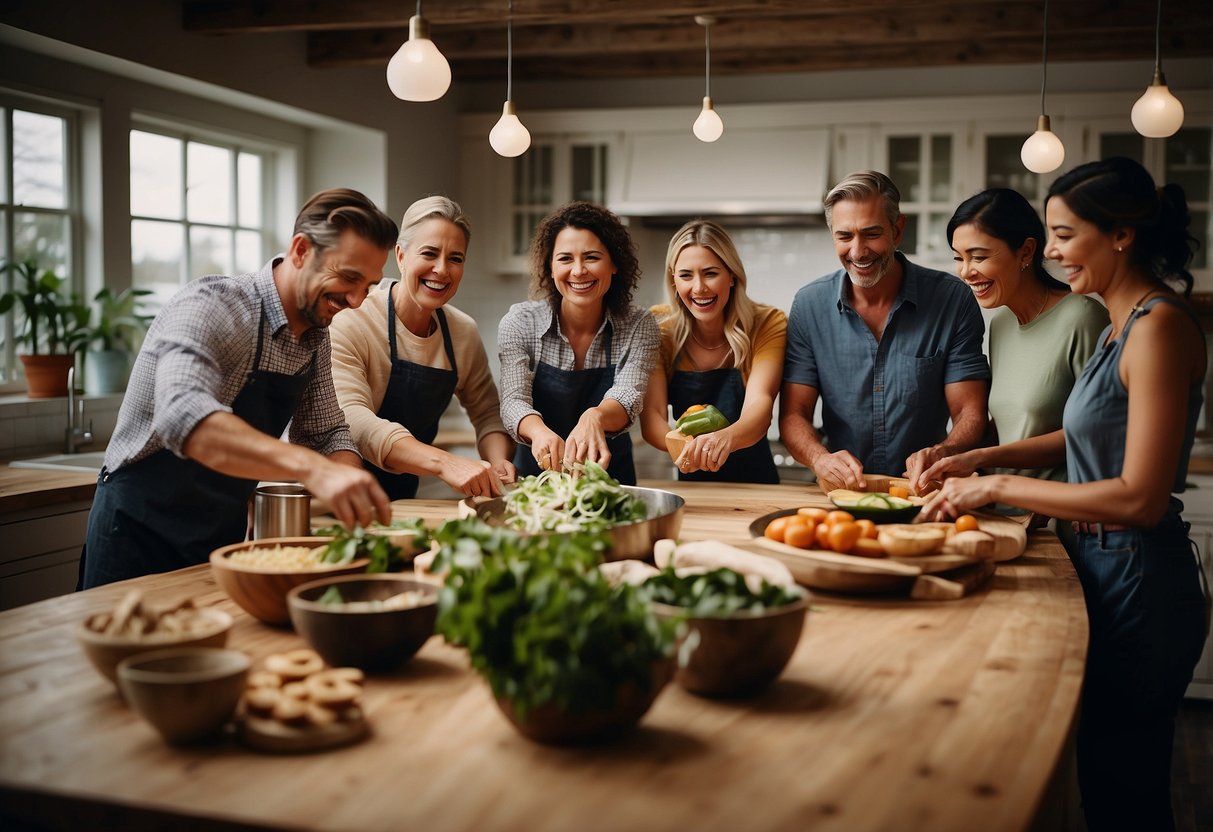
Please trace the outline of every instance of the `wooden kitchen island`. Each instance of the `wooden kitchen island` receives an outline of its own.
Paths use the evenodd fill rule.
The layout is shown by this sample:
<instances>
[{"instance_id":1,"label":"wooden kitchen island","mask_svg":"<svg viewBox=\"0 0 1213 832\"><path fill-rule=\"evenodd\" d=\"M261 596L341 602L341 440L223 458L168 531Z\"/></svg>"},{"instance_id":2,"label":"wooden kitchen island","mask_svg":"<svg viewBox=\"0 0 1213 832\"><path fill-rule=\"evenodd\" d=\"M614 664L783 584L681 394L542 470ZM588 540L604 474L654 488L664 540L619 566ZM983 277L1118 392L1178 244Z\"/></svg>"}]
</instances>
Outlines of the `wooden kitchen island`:
<instances>
[{"instance_id":1,"label":"wooden kitchen island","mask_svg":"<svg viewBox=\"0 0 1213 832\"><path fill-rule=\"evenodd\" d=\"M256 828L343 830L515 830L563 832L647 830L1020 830L1055 826L1056 812L1036 814L1065 750L1077 709L1087 638L1082 592L1074 572L1055 536L1034 532L1024 557L1001 565L986 588L962 600L939 602L816 593L799 648L782 676L762 696L738 701L706 700L669 685L634 732L607 746L568 749L537 745L518 735L496 708L486 683L469 670L464 653L433 637L414 660L394 674L369 678L364 699L373 735L353 747L297 756L272 756L245 749L229 737L191 749L172 749L122 703L112 686L93 671L74 641L74 627L89 614L112 607L132 585L165 602L186 596L228 610L237 618L227 646L249 652L255 665L268 654L302 645L293 632L265 627L226 599L204 565L45 601L0 613L0 828L187 829ZM822 502L819 490L803 486L731 486L645 482L686 496L683 538L742 537L750 521L771 510ZM454 501L400 501L396 516L453 517Z\"/></svg>"}]
</instances>

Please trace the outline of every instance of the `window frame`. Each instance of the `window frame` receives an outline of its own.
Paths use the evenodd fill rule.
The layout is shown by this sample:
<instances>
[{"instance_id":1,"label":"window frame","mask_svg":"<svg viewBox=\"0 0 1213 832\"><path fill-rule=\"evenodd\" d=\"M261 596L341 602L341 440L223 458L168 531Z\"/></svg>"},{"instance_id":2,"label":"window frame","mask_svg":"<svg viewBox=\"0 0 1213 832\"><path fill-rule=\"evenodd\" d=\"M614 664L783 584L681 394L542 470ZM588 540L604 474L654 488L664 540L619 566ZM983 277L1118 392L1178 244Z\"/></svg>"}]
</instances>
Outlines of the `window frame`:
<instances>
[{"instance_id":1,"label":"window frame","mask_svg":"<svg viewBox=\"0 0 1213 832\"><path fill-rule=\"evenodd\" d=\"M12 260L16 212L65 217L67 221L68 241L65 262L65 293L83 293L84 279L82 264L85 227L83 181L83 113L79 108L67 102L41 96L27 95L8 88L0 88L0 109L4 113L0 123L0 146L4 154L2 162L5 167L0 196L0 263ZM64 189L66 207L62 209L20 205L13 200L13 111L17 110L64 119ZM0 318L4 345L0 352L0 395L24 392L25 386L24 375L17 357L15 312L11 311ZM0 280L3 292L14 287L13 272L6 270Z\"/></svg>"},{"instance_id":2,"label":"window frame","mask_svg":"<svg viewBox=\"0 0 1213 832\"><path fill-rule=\"evenodd\" d=\"M178 268L177 289L204 275L193 271L191 264L193 258L191 229L195 228L218 229L233 235L242 231L253 231L258 234L263 261L275 250L276 229L280 222L278 200L279 196L278 177L286 148L232 131L214 130L180 121L140 113L133 115L127 132L128 188L132 174L129 162L131 134L136 131L168 137L181 142L181 196L180 217L176 219L132 213L128 197L127 233L130 238L132 224L138 220L176 224L183 232L183 256ZM229 172L231 191L231 221L225 224L191 220L188 213L188 149L191 142L223 148L231 153ZM251 153L261 157L260 208L259 226L241 225L239 213L239 158L241 153ZM237 271L259 268L263 263L252 265L234 265ZM133 250L130 265L133 276L135 267Z\"/></svg>"}]
</instances>

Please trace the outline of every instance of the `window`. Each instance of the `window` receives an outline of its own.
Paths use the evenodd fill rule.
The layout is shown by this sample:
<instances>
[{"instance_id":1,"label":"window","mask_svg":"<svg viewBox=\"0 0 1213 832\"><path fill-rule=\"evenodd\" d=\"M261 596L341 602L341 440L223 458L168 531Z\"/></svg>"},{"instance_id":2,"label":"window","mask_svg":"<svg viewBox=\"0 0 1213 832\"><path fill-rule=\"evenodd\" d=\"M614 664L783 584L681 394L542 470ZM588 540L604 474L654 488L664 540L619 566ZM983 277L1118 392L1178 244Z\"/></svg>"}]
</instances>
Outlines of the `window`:
<instances>
[{"instance_id":1,"label":"window","mask_svg":"<svg viewBox=\"0 0 1213 832\"><path fill-rule=\"evenodd\" d=\"M916 256L922 265L947 269L951 268L951 252L947 250L945 227L955 207L955 177L953 171L953 149L957 144L952 133L923 132L888 136L886 140L887 172L901 193L901 210L906 219L904 236L899 248L907 255Z\"/></svg>"},{"instance_id":2,"label":"window","mask_svg":"<svg viewBox=\"0 0 1213 832\"><path fill-rule=\"evenodd\" d=\"M272 213L270 196L273 161L269 152L214 138L132 128L130 135L130 189L132 284L153 291L149 306L159 307L189 280L208 274L238 274L259 269L266 260Z\"/></svg>"},{"instance_id":3,"label":"window","mask_svg":"<svg viewBox=\"0 0 1213 832\"><path fill-rule=\"evenodd\" d=\"M50 269L68 281L67 288L75 285L76 242L79 237L80 213L76 176L77 118L72 111L0 95L0 116L3 126L0 142L4 155L4 164L0 172L0 262L16 263L34 259L42 270ZM15 337L24 323L18 306L10 311L0 323L0 389L15 389L17 370ZM7 290L14 286L12 271L5 271L0 284Z\"/></svg>"}]
</instances>

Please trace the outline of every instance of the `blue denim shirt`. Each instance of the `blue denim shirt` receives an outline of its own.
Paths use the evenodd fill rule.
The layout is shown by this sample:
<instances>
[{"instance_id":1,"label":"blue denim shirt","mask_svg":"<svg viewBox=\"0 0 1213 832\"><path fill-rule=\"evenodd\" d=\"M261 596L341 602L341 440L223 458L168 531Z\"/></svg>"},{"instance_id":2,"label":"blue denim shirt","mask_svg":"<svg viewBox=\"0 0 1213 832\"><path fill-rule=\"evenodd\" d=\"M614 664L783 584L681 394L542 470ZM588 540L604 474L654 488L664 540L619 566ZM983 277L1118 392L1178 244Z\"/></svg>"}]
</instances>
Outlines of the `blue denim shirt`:
<instances>
[{"instance_id":1,"label":"blue denim shirt","mask_svg":"<svg viewBox=\"0 0 1213 832\"><path fill-rule=\"evenodd\" d=\"M879 343L849 302L844 291L849 282L843 269L804 286L795 297L789 318L784 381L816 387L822 400L824 442L831 451L849 450L868 472L897 475L904 473L907 456L945 438L950 415L944 393L945 384L992 377L983 349L984 321L970 289L952 275L914 265L897 252L905 276Z\"/></svg>"}]
</instances>

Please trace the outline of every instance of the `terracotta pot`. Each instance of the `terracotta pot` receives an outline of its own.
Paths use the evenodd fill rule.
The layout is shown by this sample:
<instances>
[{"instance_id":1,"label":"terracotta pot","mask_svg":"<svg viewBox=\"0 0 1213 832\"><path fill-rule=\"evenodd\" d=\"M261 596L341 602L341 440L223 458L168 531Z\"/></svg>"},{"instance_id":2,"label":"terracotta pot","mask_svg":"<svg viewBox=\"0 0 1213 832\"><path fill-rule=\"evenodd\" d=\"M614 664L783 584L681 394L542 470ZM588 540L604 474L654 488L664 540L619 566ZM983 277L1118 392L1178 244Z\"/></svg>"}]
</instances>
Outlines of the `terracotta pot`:
<instances>
[{"instance_id":1,"label":"terracotta pot","mask_svg":"<svg viewBox=\"0 0 1213 832\"><path fill-rule=\"evenodd\" d=\"M646 689L630 681L617 686L614 706L608 709L585 709L569 712L550 703L531 709L524 718L519 718L512 701L496 697L496 704L518 731L529 739L543 743L561 745L580 745L616 738L635 725L648 710L657 696L673 676L675 660L671 657L653 664L650 684Z\"/></svg>"},{"instance_id":2,"label":"terracotta pot","mask_svg":"<svg viewBox=\"0 0 1213 832\"><path fill-rule=\"evenodd\" d=\"M74 366L75 356L58 354L48 355L29 355L23 354L18 356L23 363L27 382L27 395L31 398L42 398L65 397L67 393L67 371Z\"/></svg>"}]
</instances>

